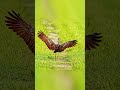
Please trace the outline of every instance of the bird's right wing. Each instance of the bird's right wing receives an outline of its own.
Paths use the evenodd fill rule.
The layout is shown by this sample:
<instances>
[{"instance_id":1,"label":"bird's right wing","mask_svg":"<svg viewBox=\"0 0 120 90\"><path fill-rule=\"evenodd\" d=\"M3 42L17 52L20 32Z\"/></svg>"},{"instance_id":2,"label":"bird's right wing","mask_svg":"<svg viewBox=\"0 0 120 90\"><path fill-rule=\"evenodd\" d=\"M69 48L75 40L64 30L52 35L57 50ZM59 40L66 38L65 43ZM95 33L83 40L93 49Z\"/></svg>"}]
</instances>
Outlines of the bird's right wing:
<instances>
[{"instance_id":1,"label":"bird's right wing","mask_svg":"<svg viewBox=\"0 0 120 90\"><path fill-rule=\"evenodd\" d=\"M99 46L98 42L101 42L100 38L103 37L99 35L102 33L92 33L94 34L86 35L85 38L85 50L91 50L92 48L96 48L96 46Z\"/></svg>"},{"instance_id":2,"label":"bird's right wing","mask_svg":"<svg viewBox=\"0 0 120 90\"><path fill-rule=\"evenodd\" d=\"M12 11L12 13L10 12L8 12L9 16L5 16L7 20L5 20L6 24L10 30L11 28L15 33L16 31L17 35L19 35L25 42L28 46L30 50L34 53L35 49L35 45L34 34L34 28L30 25L24 21L20 15L20 14L15 13L17 12Z\"/></svg>"},{"instance_id":3,"label":"bird's right wing","mask_svg":"<svg viewBox=\"0 0 120 90\"><path fill-rule=\"evenodd\" d=\"M55 50L56 44L50 39L41 31L38 32L38 36L44 43L45 41L45 43L50 50Z\"/></svg>"},{"instance_id":4,"label":"bird's right wing","mask_svg":"<svg viewBox=\"0 0 120 90\"><path fill-rule=\"evenodd\" d=\"M69 48L75 46L77 44L77 40L71 40L73 41L69 41L62 44L60 46L61 51L66 50L64 49Z\"/></svg>"}]
</instances>

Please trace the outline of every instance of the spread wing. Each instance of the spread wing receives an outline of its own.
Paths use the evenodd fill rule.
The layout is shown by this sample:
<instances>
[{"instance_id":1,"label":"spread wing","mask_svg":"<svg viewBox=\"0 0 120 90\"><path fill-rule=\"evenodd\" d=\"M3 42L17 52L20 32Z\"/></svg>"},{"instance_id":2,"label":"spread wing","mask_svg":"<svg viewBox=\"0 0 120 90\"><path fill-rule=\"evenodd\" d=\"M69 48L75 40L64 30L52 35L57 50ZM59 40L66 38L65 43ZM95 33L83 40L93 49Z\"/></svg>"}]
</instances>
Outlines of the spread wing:
<instances>
[{"instance_id":1,"label":"spread wing","mask_svg":"<svg viewBox=\"0 0 120 90\"><path fill-rule=\"evenodd\" d=\"M69 41L64 43L60 45L60 50L63 51L67 48L69 48L75 46L77 44L77 40L71 40L73 41Z\"/></svg>"},{"instance_id":2,"label":"spread wing","mask_svg":"<svg viewBox=\"0 0 120 90\"><path fill-rule=\"evenodd\" d=\"M50 50L55 50L56 44L50 39L41 31L38 32L38 36L44 43L45 41L45 43Z\"/></svg>"},{"instance_id":3,"label":"spread wing","mask_svg":"<svg viewBox=\"0 0 120 90\"><path fill-rule=\"evenodd\" d=\"M35 47L34 32L34 28L30 25L24 21L20 15L21 14L18 14L12 10L12 14L11 12L8 12L9 16L5 16L7 20L5 20L6 24L10 30L11 28L15 33L16 31L17 35L19 35L25 42L28 46L30 50L34 53L35 53Z\"/></svg>"},{"instance_id":4,"label":"spread wing","mask_svg":"<svg viewBox=\"0 0 120 90\"><path fill-rule=\"evenodd\" d=\"M95 47L100 45L98 43L102 41L100 40L102 36L99 35L102 33L92 33L94 34L86 35L85 38L85 50L91 50L93 48L97 48Z\"/></svg>"}]
</instances>

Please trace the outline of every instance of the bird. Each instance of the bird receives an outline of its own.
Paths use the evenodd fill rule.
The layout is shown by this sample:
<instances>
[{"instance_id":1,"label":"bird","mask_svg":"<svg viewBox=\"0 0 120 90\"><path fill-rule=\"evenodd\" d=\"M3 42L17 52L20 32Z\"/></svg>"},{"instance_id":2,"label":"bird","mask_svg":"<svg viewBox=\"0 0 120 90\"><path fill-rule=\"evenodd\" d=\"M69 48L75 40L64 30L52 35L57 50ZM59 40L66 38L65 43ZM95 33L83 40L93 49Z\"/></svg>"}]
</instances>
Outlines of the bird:
<instances>
[{"instance_id":1,"label":"bird","mask_svg":"<svg viewBox=\"0 0 120 90\"><path fill-rule=\"evenodd\" d=\"M77 40L74 40L66 42L62 44L59 43L59 37L58 39L58 43L56 44L50 39L40 30L38 33L38 37L44 42L45 42L45 43L49 49L54 51L54 53L61 52L65 50L67 48L69 48L75 46L77 44Z\"/></svg>"},{"instance_id":2,"label":"bird","mask_svg":"<svg viewBox=\"0 0 120 90\"><path fill-rule=\"evenodd\" d=\"M5 16L6 20L5 19L6 26L14 32L23 39L31 51L31 52L35 54L35 30L33 26L25 21L21 16L20 14L15 12L15 11L12 10L12 12L8 12L9 16ZM54 50L54 53L58 52L62 52L63 51L67 48L69 48L75 46L77 44L77 40L74 40L66 42L62 44L61 45L58 41L58 44L56 44L50 39L41 31L39 31L38 36L41 40L42 39L50 50ZM101 33L91 33L93 34L89 34L85 36L85 50L90 50L94 49L98 46L100 45L98 43L102 41L100 40L102 36L101 35L100 37Z\"/></svg>"},{"instance_id":3,"label":"bird","mask_svg":"<svg viewBox=\"0 0 120 90\"><path fill-rule=\"evenodd\" d=\"M6 20L5 19L6 26L9 26L7 27L13 31L13 32L17 32L15 33L22 38L25 42L29 48L32 52L33 53L35 54L35 40L34 35L35 37L34 33L35 29L34 28L31 24L29 24L24 20L23 19L20 15L20 14L15 12L15 11L12 10L12 12L8 12L9 16L5 16Z\"/></svg>"}]
</instances>

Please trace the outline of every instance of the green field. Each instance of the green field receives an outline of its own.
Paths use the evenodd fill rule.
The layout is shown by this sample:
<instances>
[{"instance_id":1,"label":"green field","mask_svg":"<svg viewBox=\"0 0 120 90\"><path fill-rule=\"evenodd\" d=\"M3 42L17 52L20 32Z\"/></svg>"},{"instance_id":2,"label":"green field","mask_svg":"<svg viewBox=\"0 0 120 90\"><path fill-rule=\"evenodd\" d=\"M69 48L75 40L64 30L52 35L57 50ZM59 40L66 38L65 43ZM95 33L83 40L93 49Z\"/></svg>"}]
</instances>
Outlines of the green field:
<instances>
[{"instance_id":1,"label":"green field","mask_svg":"<svg viewBox=\"0 0 120 90\"><path fill-rule=\"evenodd\" d=\"M35 78L36 86L36 90L80 90L84 90L85 86L85 58L84 54L85 54L84 46L85 24L85 13L84 8L85 8L84 4L84 0L78 0L74 1L66 0L36 0L35 20L36 30L35 34L36 34L35 38L36 42L36 47L35 45L36 51L35 57L36 69L36 74ZM39 39L37 34L39 30L41 30L50 38L54 41L56 42L56 38L58 38L59 36L60 42L61 44L70 40L74 40L74 39L78 41L78 44L74 47L66 50L60 53L57 53L56 56L57 57L55 60L55 55L52 51L48 49L44 42L41 42L43 41ZM66 76L65 78L69 77L70 78L66 80L72 85L62 85L65 84L64 79L63 80L62 75ZM67 68L63 68L62 66L66 67ZM58 80L61 78L61 81ZM62 84L60 82L64 82ZM71 80L71 81L68 80L72 79ZM62 68L62 72L61 70Z\"/></svg>"},{"instance_id":2,"label":"green field","mask_svg":"<svg viewBox=\"0 0 120 90\"><path fill-rule=\"evenodd\" d=\"M96 32L101 32L103 37L99 47L96 49L92 51L86 51L86 64L85 62L86 67L84 68L86 68L85 73L86 71L86 90L120 90L120 74L119 76L120 70L119 71L120 63L120 57L119 53L120 49L120 28L120 9L119 5L120 1L118 0L87 0L86 3L86 34Z\"/></svg>"},{"instance_id":3,"label":"green field","mask_svg":"<svg viewBox=\"0 0 120 90\"><path fill-rule=\"evenodd\" d=\"M34 77L35 79L34 74L34 56L29 49L23 40L18 36L6 27L4 20L5 20L5 15L9 15L8 14L7 12L13 10L20 13L23 18L34 25L34 3L33 6L29 0L29 2L26 0L1 0L0 3L0 65L0 90L34 90L34 82L35 84ZM31 13L31 10L33 10L33 13Z\"/></svg>"},{"instance_id":4,"label":"green field","mask_svg":"<svg viewBox=\"0 0 120 90\"><path fill-rule=\"evenodd\" d=\"M34 13L31 12L32 9L34 12L34 6L29 2L34 0L24 0L24 2L21 0L1 0L0 3L0 64L1 62L0 68L1 72L0 73L0 90L34 90L35 81L34 80L34 60L36 60L36 89L45 90L70 90L71 88L74 90L84 90L85 86L84 84L85 80L84 67L85 67L84 62L86 62L86 90L120 90L120 74L119 76L120 71L118 67L120 62L119 57L120 59L119 51L120 47L119 43L120 41L119 37L120 27L119 23L120 19L120 13L119 0L86 0L86 27L84 25L84 16L85 18L84 12L84 8L85 8L83 0L60 0L36 0L36 41L36 55L35 59L34 56L28 48L22 39L6 27L4 20L5 20L5 15L8 15L7 12L8 11L14 10L20 13L22 17L26 19L29 22L34 25ZM58 35L60 39L61 43L74 39L78 40L78 44L73 48L65 50L65 56L64 53L57 54L57 59L55 62L55 56L37 36L38 30L42 30L45 34L49 36L51 32ZM96 32L101 32L103 37L99 47L95 50L89 51L84 52L84 38L85 28L86 28L86 34ZM65 63L72 66L72 71L69 70L63 71L56 70L55 65L60 65ZM86 56L86 61L84 61L84 53ZM57 62L59 59L65 62ZM64 83L67 83L67 85L64 86ZM53 29L50 28L55 28Z\"/></svg>"}]
</instances>

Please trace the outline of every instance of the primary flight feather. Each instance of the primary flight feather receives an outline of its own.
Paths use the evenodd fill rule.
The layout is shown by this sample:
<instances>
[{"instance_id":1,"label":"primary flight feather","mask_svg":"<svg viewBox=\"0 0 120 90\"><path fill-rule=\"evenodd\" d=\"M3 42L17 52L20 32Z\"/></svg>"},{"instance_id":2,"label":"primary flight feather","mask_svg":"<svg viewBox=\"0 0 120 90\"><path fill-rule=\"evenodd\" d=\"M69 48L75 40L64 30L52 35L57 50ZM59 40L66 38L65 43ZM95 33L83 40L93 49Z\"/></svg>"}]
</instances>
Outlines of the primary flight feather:
<instances>
[{"instance_id":1,"label":"primary flight feather","mask_svg":"<svg viewBox=\"0 0 120 90\"><path fill-rule=\"evenodd\" d=\"M99 35L102 33L94 33L92 34L86 35L85 38L85 50L91 50L93 48L97 48L95 47L100 45L98 43L102 41L100 39L103 37Z\"/></svg>"},{"instance_id":2,"label":"primary flight feather","mask_svg":"<svg viewBox=\"0 0 120 90\"><path fill-rule=\"evenodd\" d=\"M22 17L21 17L19 13L17 13L12 10L12 14L11 12L8 12L9 16L5 16L7 20L5 20L6 24L10 30L11 28L15 33L16 31L17 35L19 35L25 42L28 46L30 50L34 53L35 53L35 45L34 34L34 30L33 26L27 23L26 24L26 20L25 22Z\"/></svg>"}]
</instances>

